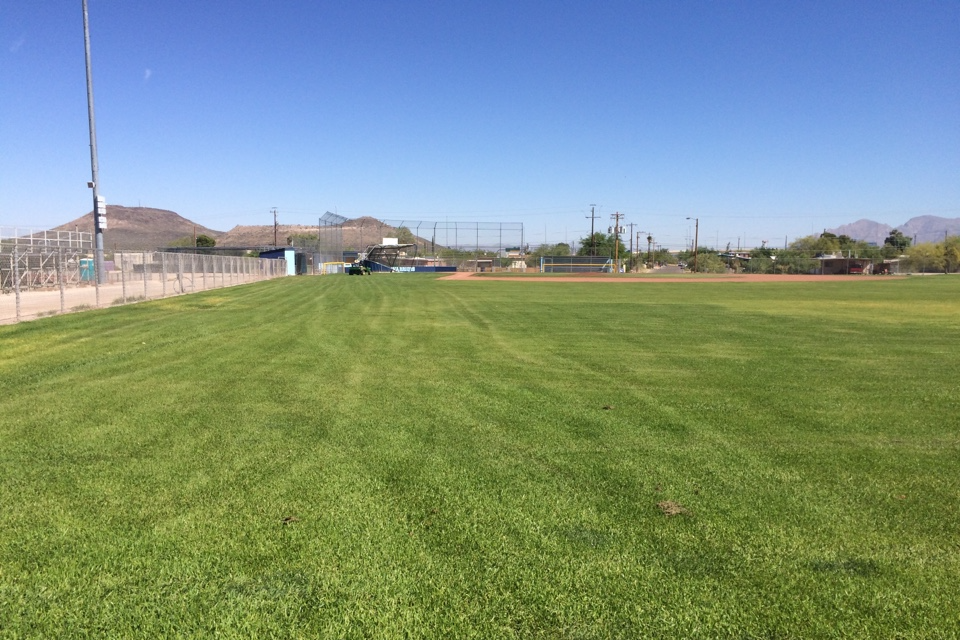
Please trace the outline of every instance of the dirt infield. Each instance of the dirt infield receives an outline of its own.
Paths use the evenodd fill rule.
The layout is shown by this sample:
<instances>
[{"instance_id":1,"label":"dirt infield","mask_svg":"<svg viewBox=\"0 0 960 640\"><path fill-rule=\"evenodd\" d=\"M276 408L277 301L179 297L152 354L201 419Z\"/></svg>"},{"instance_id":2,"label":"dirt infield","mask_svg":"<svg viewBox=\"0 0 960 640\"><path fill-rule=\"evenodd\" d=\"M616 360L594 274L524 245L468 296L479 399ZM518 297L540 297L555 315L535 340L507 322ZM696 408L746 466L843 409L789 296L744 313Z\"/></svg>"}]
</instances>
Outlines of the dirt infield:
<instances>
[{"instance_id":1,"label":"dirt infield","mask_svg":"<svg viewBox=\"0 0 960 640\"><path fill-rule=\"evenodd\" d=\"M791 275L769 274L734 274L653 276L642 274L582 274L572 275L560 274L547 276L539 274L519 274L506 276L471 272L457 272L440 280L459 280L533 282L556 282L560 283L579 282L631 283L650 284L683 283L718 283L725 282L754 283L761 282L772 283L795 282L832 282L875 281L879 279L870 276L854 275ZM905 276L882 276L884 280L899 279Z\"/></svg>"}]
</instances>

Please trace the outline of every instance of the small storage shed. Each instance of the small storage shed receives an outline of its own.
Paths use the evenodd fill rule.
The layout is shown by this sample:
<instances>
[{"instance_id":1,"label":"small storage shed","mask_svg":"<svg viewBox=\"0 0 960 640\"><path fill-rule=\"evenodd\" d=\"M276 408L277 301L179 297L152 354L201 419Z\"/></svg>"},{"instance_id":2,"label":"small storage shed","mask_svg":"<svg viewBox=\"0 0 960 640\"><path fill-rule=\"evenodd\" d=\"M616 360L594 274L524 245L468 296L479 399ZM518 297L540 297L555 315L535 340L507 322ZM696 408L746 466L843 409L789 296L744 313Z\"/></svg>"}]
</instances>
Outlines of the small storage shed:
<instances>
[{"instance_id":1,"label":"small storage shed","mask_svg":"<svg viewBox=\"0 0 960 640\"><path fill-rule=\"evenodd\" d=\"M260 258L275 259L286 259L286 271L288 276L297 275L296 264L296 250L292 247L278 247L278 248L259 252Z\"/></svg>"}]
</instances>

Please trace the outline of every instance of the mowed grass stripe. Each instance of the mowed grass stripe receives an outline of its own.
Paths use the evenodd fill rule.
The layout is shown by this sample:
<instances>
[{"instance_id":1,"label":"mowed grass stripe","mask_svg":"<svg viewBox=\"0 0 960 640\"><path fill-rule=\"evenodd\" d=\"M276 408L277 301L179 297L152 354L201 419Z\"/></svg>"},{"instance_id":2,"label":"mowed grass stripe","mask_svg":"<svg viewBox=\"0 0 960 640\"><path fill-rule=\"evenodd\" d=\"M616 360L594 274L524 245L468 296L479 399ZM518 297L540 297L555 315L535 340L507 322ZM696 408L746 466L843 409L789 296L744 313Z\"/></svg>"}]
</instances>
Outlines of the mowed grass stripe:
<instances>
[{"instance_id":1,"label":"mowed grass stripe","mask_svg":"<svg viewBox=\"0 0 960 640\"><path fill-rule=\"evenodd\" d=\"M958 489L958 279L938 278L827 283L627 285L452 281L408 276L294 278L0 328L0 473L0 635L19 637L79 636L606 637L732 636L945 637L958 628ZM656 505L670 500L687 511L669 518Z\"/></svg>"}]
</instances>

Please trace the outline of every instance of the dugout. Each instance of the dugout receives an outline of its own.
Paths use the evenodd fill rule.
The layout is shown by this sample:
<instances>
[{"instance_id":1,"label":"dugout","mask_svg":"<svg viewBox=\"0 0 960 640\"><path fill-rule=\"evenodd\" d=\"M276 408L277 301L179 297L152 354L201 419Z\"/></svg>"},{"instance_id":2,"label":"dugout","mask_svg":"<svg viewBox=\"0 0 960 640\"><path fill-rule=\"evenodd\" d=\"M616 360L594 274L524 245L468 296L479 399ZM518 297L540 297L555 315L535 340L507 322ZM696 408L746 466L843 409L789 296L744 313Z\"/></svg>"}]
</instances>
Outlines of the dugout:
<instances>
[{"instance_id":1,"label":"dugout","mask_svg":"<svg viewBox=\"0 0 960 640\"><path fill-rule=\"evenodd\" d=\"M873 261L869 259L828 255L817 256L821 265L819 271L821 275L835 275L868 274L873 272Z\"/></svg>"},{"instance_id":2,"label":"dugout","mask_svg":"<svg viewBox=\"0 0 960 640\"><path fill-rule=\"evenodd\" d=\"M373 272L392 272L396 271L401 262L407 262L416 258L416 244L408 243L402 244L391 240L380 244L371 245L360 255L359 264ZM407 251L410 247L414 249L413 256L408 256Z\"/></svg>"}]
</instances>

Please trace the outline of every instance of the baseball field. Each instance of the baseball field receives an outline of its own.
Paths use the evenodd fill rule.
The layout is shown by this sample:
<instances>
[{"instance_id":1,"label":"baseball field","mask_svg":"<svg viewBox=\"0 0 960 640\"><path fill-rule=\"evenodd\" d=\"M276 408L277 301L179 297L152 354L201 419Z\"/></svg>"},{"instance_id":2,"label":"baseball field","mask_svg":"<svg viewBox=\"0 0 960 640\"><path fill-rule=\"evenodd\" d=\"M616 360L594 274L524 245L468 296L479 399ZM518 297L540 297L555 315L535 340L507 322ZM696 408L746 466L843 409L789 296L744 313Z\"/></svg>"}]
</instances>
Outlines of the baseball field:
<instances>
[{"instance_id":1,"label":"baseball field","mask_svg":"<svg viewBox=\"0 0 960 640\"><path fill-rule=\"evenodd\" d=\"M395 274L288 278L127 306L58 316L0 328L0 638L106 637L341 638L953 638L960 628L960 277L928 277L633 283L465 279Z\"/></svg>"}]
</instances>

